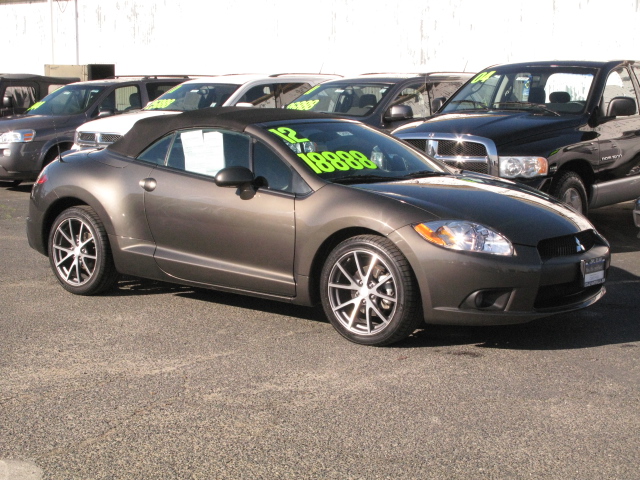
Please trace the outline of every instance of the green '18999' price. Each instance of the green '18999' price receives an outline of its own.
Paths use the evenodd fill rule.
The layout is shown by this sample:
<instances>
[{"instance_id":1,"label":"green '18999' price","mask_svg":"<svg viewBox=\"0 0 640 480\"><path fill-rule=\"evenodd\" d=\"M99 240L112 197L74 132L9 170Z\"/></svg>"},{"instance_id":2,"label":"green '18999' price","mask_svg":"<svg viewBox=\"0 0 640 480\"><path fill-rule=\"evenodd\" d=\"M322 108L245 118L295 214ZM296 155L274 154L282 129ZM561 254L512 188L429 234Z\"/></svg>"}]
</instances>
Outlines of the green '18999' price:
<instances>
[{"instance_id":1,"label":"green '18999' price","mask_svg":"<svg viewBox=\"0 0 640 480\"><path fill-rule=\"evenodd\" d=\"M322 152L300 153L297 155L304 160L313 170L317 174L333 172L337 170L342 171L346 171L351 169L356 170L362 170L363 168L372 169L377 169L377 165L370 160L362 153L358 151L352 150L348 152L344 151L329 152L329 151Z\"/></svg>"}]
</instances>

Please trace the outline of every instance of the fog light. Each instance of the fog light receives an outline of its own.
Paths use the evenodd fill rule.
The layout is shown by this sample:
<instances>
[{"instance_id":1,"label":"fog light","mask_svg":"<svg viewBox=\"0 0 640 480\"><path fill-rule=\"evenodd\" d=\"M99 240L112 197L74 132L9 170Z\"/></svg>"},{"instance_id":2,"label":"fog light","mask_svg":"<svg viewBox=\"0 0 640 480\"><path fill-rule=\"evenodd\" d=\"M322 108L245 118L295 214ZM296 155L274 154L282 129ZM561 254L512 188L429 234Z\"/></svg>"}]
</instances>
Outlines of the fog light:
<instances>
[{"instance_id":1,"label":"fog light","mask_svg":"<svg viewBox=\"0 0 640 480\"><path fill-rule=\"evenodd\" d=\"M464 300L460 306L461 309L470 309L496 311L504 311L508 304L512 291L511 289L493 289L489 290L481 290L473 292Z\"/></svg>"}]
</instances>

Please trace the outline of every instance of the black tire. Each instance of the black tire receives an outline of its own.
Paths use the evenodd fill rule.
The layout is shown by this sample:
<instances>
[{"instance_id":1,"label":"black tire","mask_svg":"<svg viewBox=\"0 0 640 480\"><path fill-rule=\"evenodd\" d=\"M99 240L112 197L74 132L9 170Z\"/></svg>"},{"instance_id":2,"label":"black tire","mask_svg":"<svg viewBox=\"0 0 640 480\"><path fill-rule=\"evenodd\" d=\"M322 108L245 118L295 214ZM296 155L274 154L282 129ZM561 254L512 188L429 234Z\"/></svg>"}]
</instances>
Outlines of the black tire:
<instances>
[{"instance_id":1,"label":"black tire","mask_svg":"<svg viewBox=\"0 0 640 480\"><path fill-rule=\"evenodd\" d=\"M571 206L576 210L586 216L588 212L588 199L585 186L582 179L577 173L570 171L565 171L558 174L557 178L553 181L550 194L565 203Z\"/></svg>"},{"instance_id":2,"label":"black tire","mask_svg":"<svg viewBox=\"0 0 640 480\"><path fill-rule=\"evenodd\" d=\"M374 235L362 235L347 239L338 245L328 256L321 273L321 298L324 311L333 326L339 333L352 342L365 345L383 346L402 340L415 331L421 323L419 295L415 278L407 260L392 242L386 238Z\"/></svg>"},{"instance_id":3,"label":"black tire","mask_svg":"<svg viewBox=\"0 0 640 480\"><path fill-rule=\"evenodd\" d=\"M93 209L87 206L79 206L69 208L61 213L54 222L48 240L48 249L51 268L61 284L67 291L79 295L95 295L108 290L113 287L118 278L112 256L107 234L101 220Z\"/></svg>"}]
</instances>

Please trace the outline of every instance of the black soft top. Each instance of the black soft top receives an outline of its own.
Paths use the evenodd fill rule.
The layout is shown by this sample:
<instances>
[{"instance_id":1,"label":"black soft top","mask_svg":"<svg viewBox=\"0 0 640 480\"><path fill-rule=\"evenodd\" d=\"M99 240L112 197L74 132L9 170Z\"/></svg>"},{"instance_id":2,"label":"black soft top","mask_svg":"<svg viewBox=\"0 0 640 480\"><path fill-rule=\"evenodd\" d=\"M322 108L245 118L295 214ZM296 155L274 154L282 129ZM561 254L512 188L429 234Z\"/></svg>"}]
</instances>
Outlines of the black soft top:
<instances>
[{"instance_id":1,"label":"black soft top","mask_svg":"<svg viewBox=\"0 0 640 480\"><path fill-rule=\"evenodd\" d=\"M136 157L150 145L167 134L177 130L198 127L208 128L217 127L242 132L250 125L272 122L295 120L324 119L345 120L332 115L279 108L225 107L214 107L190 111L174 115L163 115L145 118L138 121L121 139L107 147L110 150L129 157Z\"/></svg>"}]
</instances>

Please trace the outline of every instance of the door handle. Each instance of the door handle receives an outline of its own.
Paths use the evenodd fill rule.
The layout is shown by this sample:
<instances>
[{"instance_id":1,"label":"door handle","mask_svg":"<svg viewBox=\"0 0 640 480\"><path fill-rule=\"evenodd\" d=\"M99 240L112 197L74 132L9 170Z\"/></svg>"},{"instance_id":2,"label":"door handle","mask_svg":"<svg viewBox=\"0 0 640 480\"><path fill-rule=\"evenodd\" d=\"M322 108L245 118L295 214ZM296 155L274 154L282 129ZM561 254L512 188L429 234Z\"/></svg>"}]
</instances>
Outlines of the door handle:
<instances>
[{"instance_id":1,"label":"door handle","mask_svg":"<svg viewBox=\"0 0 640 480\"><path fill-rule=\"evenodd\" d=\"M154 190L156 188L157 184L156 180L153 178L145 178L139 181L139 185L146 191L150 192Z\"/></svg>"}]
</instances>

